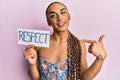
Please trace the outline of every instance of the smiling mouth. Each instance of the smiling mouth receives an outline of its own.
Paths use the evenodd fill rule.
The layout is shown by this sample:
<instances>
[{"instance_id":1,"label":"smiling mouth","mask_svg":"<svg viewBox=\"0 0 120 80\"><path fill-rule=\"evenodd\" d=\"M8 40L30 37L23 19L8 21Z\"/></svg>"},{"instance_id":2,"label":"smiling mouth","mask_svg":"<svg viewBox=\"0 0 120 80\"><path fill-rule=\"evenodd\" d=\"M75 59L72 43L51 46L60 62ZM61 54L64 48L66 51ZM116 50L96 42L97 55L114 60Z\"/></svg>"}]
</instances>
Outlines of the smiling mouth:
<instances>
[{"instance_id":1,"label":"smiling mouth","mask_svg":"<svg viewBox=\"0 0 120 80\"><path fill-rule=\"evenodd\" d=\"M61 22L57 24L59 27L63 27L66 23L67 22Z\"/></svg>"}]
</instances>

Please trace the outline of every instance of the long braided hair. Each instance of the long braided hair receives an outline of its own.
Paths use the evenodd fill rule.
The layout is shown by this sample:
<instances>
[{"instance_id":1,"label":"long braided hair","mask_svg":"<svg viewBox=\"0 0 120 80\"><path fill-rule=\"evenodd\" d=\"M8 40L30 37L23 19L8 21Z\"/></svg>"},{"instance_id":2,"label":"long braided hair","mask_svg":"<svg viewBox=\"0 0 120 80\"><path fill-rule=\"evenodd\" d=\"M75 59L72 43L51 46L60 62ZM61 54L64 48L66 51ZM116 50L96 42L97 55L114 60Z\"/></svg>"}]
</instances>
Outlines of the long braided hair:
<instances>
[{"instance_id":1,"label":"long braided hair","mask_svg":"<svg viewBox=\"0 0 120 80\"><path fill-rule=\"evenodd\" d=\"M69 31L67 32L69 33L67 41L68 45L68 56L67 54L68 58L68 73L67 80L80 80L80 70L81 56L81 49L79 44L80 44L78 39ZM46 12L46 19L47 17L48 8L53 4L56 3L62 4L67 8L63 3L59 2L53 2L47 7Z\"/></svg>"},{"instance_id":2,"label":"long braided hair","mask_svg":"<svg viewBox=\"0 0 120 80\"><path fill-rule=\"evenodd\" d=\"M80 80L80 70L81 56L81 51L79 43L79 40L70 32L69 31L68 42L68 80Z\"/></svg>"}]
</instances>

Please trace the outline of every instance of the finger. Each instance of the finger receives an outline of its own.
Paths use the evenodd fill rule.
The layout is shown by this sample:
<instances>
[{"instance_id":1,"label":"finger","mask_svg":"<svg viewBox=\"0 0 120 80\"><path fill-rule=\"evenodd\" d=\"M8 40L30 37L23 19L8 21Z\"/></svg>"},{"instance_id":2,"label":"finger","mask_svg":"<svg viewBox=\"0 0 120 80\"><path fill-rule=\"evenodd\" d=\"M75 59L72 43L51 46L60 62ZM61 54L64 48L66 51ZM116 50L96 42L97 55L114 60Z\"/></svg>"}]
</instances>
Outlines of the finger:
<instances>
[{"instance_id":1,"label":"finger","mask_svg":"<svg viewBox=\"0 0 120 80\"><path fill-rule=\"evenodd\" d=\"M31 53L35 53L35 50L33 49L29 49L25 51L24 50L24 55L29 55Z\"/></svg>"},{"instance_id":2,"label":"finger","mask_svg":"<svg viewBox=\"0 0 120 80\"><path fill-rule=\"evenodd\" d=\"M93 40L84 39L81 41L88 43L95 43L97 41Z\"/></svg>"},{"instance_id":3,"label":"finger","mask_svg":"<svg viewBox=\"0 0 120 80\"><path fill-rule=\"evenodd\" d=\"M26 57L26 58L33 53L29 52L24 52L24 57Z\"/></svg>"},{"instance_id":4,"label":"finger","mask_svg":"<svg viewBox=\"0 0 120 80\"><path fill-rule=\"evenodd\" d=\"M26 57L26 59L28 59L36 55L34 51L32 51L30 52L25 54L24 57Z\"/></svg>"},{"instance_id":5,"label":"finger","mask_svg":"<svg viewBox=\"0 0 120 80\"><path fill-rule=\"evenodd\" d=\"M25 52L27 55L28 53L33 51L34 49L31 48L27 50Z\"/></svg>"},{"instance_id":6,"label":"finger","mask_svg":"<svg viewBox=\"0 0 120 80\"><path fill-rule=\"evenodd\" d=\"M89 45L88 52L91 53L92 53L93 45Z\"/></svg>"},{"instance_id":7,"label":"finger","mask_svg":"<svg viewBox=\"0 0 120 80\"><path fill-rule=\"evenodd\" d=\"M99 42L103 43L103 39L105 35L101 35L99 38Z\"/></svg>"}]
</instances>

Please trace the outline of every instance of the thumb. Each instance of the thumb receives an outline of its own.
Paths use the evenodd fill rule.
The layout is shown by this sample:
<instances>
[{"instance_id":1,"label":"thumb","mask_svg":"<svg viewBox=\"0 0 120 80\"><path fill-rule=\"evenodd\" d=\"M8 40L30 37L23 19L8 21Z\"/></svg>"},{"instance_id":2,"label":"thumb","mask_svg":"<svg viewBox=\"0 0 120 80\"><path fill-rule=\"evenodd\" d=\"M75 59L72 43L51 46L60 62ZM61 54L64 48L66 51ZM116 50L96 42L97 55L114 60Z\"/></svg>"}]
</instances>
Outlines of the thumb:
<instances>
[{"instance_id":1,"label":"thumb","mask_svg":"<svg viewBox=\"0 0 120 80\"><path fill-rule=\"evenodd\" d=\"M105 35L101 35L99 38L99 42L103 43L103 39Z\"/></svg>"},{"instance_id":2,"label":"thumb","mask_svg":"<svg viewBox=\"0 0 120 80\"><path fill-rule=\"evenodd\" d=\"M27 46L26 49L26 50L30 49L34 49L34 44L31 44Z\"/></svg>"}]
</instances>

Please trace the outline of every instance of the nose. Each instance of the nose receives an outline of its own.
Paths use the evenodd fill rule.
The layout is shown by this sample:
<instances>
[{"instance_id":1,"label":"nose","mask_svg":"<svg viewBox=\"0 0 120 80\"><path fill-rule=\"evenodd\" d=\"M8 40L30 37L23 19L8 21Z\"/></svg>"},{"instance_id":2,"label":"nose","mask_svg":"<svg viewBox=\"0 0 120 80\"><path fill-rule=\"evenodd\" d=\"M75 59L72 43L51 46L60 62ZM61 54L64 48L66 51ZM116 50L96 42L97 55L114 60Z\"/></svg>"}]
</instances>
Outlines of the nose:
<instances>
[{"instance_id":1,"label":"nose","mask_svg":"<svg viewBox=\"0 0 120 80\"><path fill-rule=\"evenodd\" d=\"M57 16L57 20L60 21L62 20L62 15L58 14Z\"/></svg>"}]
</instances>

